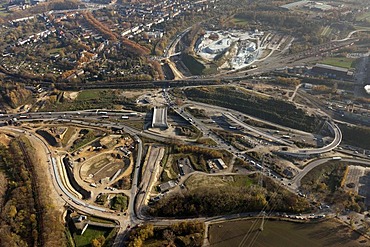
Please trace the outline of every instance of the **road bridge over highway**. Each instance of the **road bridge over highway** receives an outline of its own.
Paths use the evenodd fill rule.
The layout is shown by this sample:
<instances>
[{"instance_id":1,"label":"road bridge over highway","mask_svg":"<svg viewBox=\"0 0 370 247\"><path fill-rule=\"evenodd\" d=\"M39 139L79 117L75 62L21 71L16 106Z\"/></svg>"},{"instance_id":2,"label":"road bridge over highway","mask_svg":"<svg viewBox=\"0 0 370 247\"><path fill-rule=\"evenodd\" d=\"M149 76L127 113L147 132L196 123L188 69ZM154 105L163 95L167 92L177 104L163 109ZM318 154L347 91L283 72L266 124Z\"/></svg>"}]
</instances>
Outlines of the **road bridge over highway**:
<instances>
[{"instance_id":1,"label":"road bridge over highway","mask_svg":"<svg viewBox=\"0 0 370 247\"><path fill-rule=\"evenodd\" d=\"M339 146L342 140L342 133L340 129L335 123L330 121L326 121L326 125L328 126L329 130L334 136L334 138L332 142L325 146L320 148L304 149L297 149L299 148L289 151L279 151L280 154L282 154L294 157L299 157L303 158L315 155L319 155L333 150L334 149Z\"/></svg>"}]
</instances>

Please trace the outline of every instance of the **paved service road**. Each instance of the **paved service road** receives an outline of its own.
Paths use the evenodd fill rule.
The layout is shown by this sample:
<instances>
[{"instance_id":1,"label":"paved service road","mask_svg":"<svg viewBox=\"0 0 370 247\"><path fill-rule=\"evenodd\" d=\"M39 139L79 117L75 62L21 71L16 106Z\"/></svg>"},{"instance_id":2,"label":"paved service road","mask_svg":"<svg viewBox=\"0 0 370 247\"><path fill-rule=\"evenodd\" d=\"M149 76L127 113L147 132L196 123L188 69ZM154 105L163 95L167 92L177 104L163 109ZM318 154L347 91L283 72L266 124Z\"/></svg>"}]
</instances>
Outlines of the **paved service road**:
<instances>
[{"instance_id":1,"label":"paved service road","mask_svg":"<svg viewBox=\"0 0 370 247\"><path fill-rule=\"evenodd\" d=\"M275 136L267 134L266 133L255 128L251 126L246 124L238 119L230 113L224 113L223 115L225 116L232 121L236 123L242 127L246 129L264 137L268 139L270 139L278 143L285 145L291 146L291 144L279 138L276 138Z\"/></svg>"},{"instance_id":2,"label":"paved service road","mask_svg":"<svg viewBox=\"0 0 370 247\"><path fill-rule=\"evenodd\" d=\"M340 129L335 123L326 121L328 122L326 122L329 128L334 134L334 138L332 142L326 146L320 148L302 149L296 149L292 151L281 151L281 153L292 156L305 156L321 154L327 152L328 152L338 147L342 140L342 133Z\"/></svg>"},{"instance_id":3,"label":"paved service road","mask_svg":"<svg viewBox=\"0 0 370 247\"><path fill-rule=\"evenodd\" d=\"M302 171L291 180L291 187L294 189L298 189L301 185L301 181L303 177L307 175L308 171L309 172L316 167L321 165L325 164L325 163L333 160L333 157L329 157L331 158L318 159L311 162L307 165L306 165ZM340 161L354 163L362 164L370 166L370 160L359 159L349 158L344 158L344 157L340 159Z\"/></svg>"}]
</instances>

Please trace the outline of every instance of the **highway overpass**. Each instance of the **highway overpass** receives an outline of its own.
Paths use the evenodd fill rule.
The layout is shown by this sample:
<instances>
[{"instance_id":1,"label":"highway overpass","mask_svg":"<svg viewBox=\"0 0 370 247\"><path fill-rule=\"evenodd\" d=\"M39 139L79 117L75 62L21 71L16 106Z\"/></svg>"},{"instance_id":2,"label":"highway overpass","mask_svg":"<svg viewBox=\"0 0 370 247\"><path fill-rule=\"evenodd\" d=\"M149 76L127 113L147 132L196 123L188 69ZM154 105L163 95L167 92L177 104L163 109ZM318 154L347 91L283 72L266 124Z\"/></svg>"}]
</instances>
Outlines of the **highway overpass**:
<instances>
[{"instance_id":1,"label":"highway overpass","mask_svg":"<svg viewBox=\"0 0 370 247\"><path fill-rule=\"evenodd\" d=\"M334 137L333 141L329 144L325 146L320 148L302 149L296 149L289 151L279 151L280 154L284 154L289 156L298 157L308 157L312 155L318 155L323 153L328 152L338 147L342 140L342 133L340 129L335 123L328 121L326 123L328 127L330 132L334 135Z\"/></svg>"}]
</instances>

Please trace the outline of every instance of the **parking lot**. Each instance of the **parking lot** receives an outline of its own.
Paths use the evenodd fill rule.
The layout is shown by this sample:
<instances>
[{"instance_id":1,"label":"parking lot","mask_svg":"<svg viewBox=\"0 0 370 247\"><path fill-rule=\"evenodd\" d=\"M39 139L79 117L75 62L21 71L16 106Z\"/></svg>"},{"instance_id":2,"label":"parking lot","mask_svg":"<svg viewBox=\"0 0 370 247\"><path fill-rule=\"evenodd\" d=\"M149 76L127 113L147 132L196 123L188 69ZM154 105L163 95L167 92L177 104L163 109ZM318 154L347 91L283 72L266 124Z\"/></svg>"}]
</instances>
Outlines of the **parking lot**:
<instances>
[{"instance_id":1,"label":"parking lot","mask_svg":"<svg viewBox=\"0 0 370 247\"><path fill-rule=\"evenodd\" d=\"M370 168L360 166L356 166L352 165L348 167L348 173L345 179L345 184L344 182L345 188L346 190L351 191L357 193L365 198L365 204L368 208L370 205Z\"/></svg>"}]
</instances>

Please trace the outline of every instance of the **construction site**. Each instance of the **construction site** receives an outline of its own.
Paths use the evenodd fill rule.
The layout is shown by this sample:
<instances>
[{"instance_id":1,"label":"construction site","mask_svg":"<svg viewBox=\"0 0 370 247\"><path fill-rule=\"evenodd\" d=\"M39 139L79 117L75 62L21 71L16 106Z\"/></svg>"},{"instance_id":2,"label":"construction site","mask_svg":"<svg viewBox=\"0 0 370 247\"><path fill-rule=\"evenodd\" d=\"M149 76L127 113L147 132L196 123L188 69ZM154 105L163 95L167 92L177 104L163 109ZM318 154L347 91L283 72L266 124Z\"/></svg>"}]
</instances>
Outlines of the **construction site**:
<instances>
[{"instance_id":1,"label":"construction site","mask_svg":"<svg viewBox=\"0 0 370 247\"><path fill-rule=\"evenodd\" d=\"M77 197L100 204L99 199L102 194L122 192L116 185L119 181L129 178L133 170L135 145L133 139L128 134L108 131L101 128L84 128L74 125L46 125L40 126L36 124L31 126L47 143L53 147L54 152L60 154L62 158L55 160L58 168L64 176L62 176L63 183L73 191L75 191Z\"/></svg>"},{"instance_id":2,"label":"construction site","mask_svg":"<svg viewBox=\"0 0 370 247\"><path fill-rule=\"evenodd\" d=\"M256 30L251 32L231 31L207 31L197 42L195 48L196 54L206 61L223 61L219 68L224 68L239 69L248 66L262 54L262 48L260 45L261 38L264 36L264 32Z\"/></svg>"}]
</instances>

